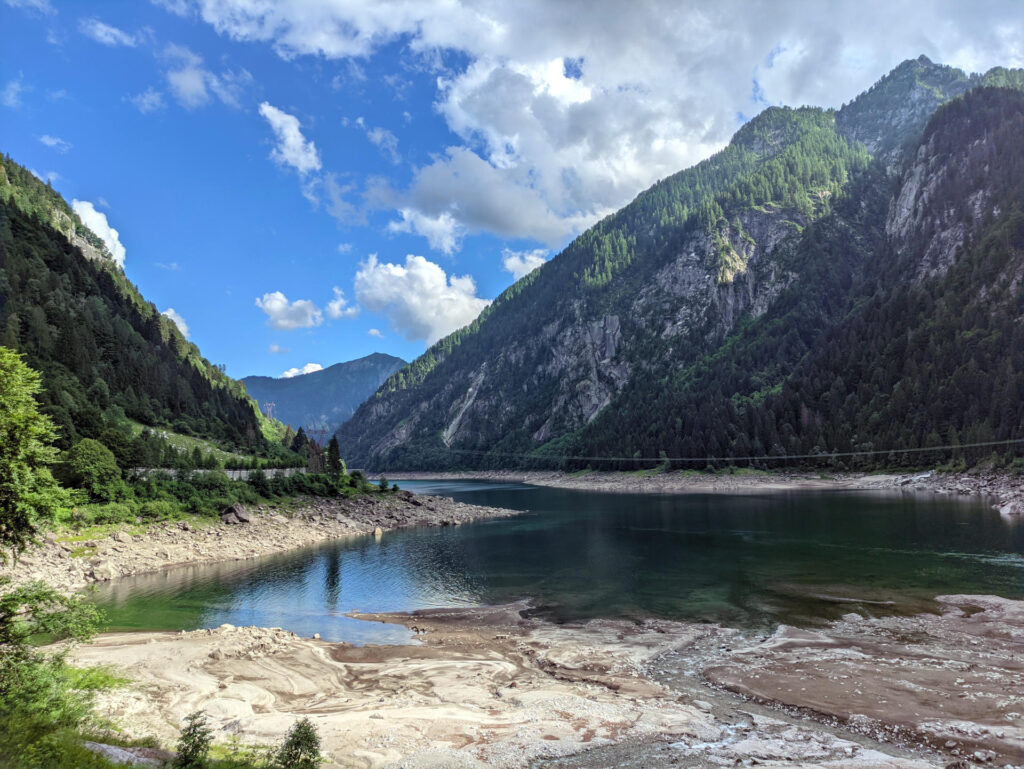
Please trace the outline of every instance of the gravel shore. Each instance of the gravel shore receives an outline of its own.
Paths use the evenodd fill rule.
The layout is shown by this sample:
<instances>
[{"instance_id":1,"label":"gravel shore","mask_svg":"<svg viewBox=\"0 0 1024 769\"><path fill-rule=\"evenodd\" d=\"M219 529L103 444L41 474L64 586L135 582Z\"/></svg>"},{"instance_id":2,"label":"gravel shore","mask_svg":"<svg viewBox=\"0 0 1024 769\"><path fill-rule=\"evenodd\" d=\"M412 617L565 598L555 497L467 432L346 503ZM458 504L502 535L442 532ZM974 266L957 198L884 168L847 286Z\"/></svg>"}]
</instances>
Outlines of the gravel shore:
<instances>
[{"instance_id":1,"label":"gravel shore","mask_svg":"<svg viewBox=\"0 0 1024 769\"><path fill-rule=\"evenodd\" d=\"M372 534L412 526L458 525L479 519L511 516L517 511L463 504L446 497L415 495L403 491L387 495L364 495L347 499L309 498L287 511L271 507L256 507L250 510L251 522L227 525L216 519L201 518L150 525L113 527L89 539L72 536L72 532L50 533L43 542L0 572L18 585L40 579L58 590L70 592L94 583L165 570L173 567L253 559L331 540Z\"/></svg>"},{"instance_id":2,"label":"gravel shore","mask_svg":"<svg viewBox=\"0 0 1024 769\"><path fill-rule=\"evenodd\" d=\"M1024 475L998 472L954 473L926 472L906 474L764 472L711 473L676 471L647 474L627 472L592 472L568 474L559 471L472 471L448 473L388 473L388 478L396 480L483 480L612 493L676 494L681 493L734 493L803 490L901 490L911 492L929 492L944 495L979 495L989 498L995 508L1005 515L1015 516L1024 515Z\"/></svg>"}]
</instances>

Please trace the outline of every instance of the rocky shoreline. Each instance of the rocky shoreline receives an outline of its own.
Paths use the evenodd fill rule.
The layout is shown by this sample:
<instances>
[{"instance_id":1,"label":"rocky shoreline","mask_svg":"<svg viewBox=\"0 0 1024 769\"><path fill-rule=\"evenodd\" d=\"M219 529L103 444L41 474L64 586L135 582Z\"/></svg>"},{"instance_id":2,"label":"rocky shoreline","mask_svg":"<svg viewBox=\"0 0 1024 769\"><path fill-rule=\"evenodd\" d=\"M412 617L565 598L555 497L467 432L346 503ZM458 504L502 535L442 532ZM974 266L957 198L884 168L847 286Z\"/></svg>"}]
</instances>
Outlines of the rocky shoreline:
<instances>
[{"instance_id":1,"label":"rocky shoreline","mask_svg":"<svg viewBox=\"0 0 1024 769\"><path fill-rule=\"evenodd\" d=\"M906 474L767 472L708 473L687 471L674 471L649 474L599 471L569 474L551 471L523 471L505 470L426 473L391 472L386 477L396 480L482 480L611 493L671 494L678 493L734 493L803 490L896 490L912 492L929 492L942 495L980 495L991 499L994 507L1007 516L1024 516L1024 475L1001 472L945 473L935 471Z\"/></svg>"},{"instance_id":2,"label":"rocky shoreline","mask_svg":"<svg viewBox=\"0 0 1024 769\"><path fill-rule=\"evenodd\" d=\"M100 706L133 734L153 734L169 742L184 715L200 707L209 713L222 739L234 735L251 744L275 742L300 713L315 722L332 766L398 769L517 767L596 769L604 767L709 766L833 767L837 769L925 769L929 767L1020 766L1024 763L1024 693L1020 653L1024 640L1024 603L988 596L940 596L941 614L878 618L852 614L815 632L782 626L772 635L752 636L717 626L652 620L640 622L599 620L560 626L531 616L527 603L359 617L407 626L418 633L419 646L356 646L301 638L281 629L223 627L190 632L109 634L74 652L76 663L117 665L139 685L104 694Z\"/></svg>"},{"instance_id":3,"label":"rocky shoreline","mask_svg":"<svg viewBox=\"0 0 1024 769\"><path fill-rule=\"evenodd\" d=\"M402 491L386 495L369 494L343 499L307 498L291 511L266 505L250 509L247 522L237 522L237 516L230 526L222 520L206 518L166 522L142 527L109 527L109 531L86 540L70 532L51 533L14 563L0 570L0 576L8 576L15 585L40 580L61 591L71 592L92 584L179 567L253 559L332 540L378 533L413 526L459 525L480 519L513 516L517 511L459 503L445 497L423 496Z\"/></svg>"},{"instance_id":4,"label":"rocky shoreline","mask_svg":"<svg viewBox=\"0 0 1024 769\"><path fill-rule=\"evenodd\" d=\"M939 596L938 614L874 617L850 614L815 631L780 626L773 635L756 635L716 626L658 621L600 621L559 626L532 616L527 604L358 617L406 626L416 633L417 645L355 646L303 638L278 628L221 628L188 632L107 634L73 652L76 663L114 665L135 683L102 695L100 709L133 736L154 735L170 746L186 714L201 707L210 714L222 740L235 736L247 743L276 743L299 715L313 719L336 766L397 769L516 767L592 769L607 767L746 765L848 769L925 769L929 767L1024 766L1024 603L990 596ZM454 525L516 512L401 492L339 500L310 499L292 510L254 508L243 523L176 521L150 526L136 535L122 528L81 543L54 535L8 571L20 582L38 578L68 592L94 582L185 566L254 558L344 537L369 535L408 526ZM846 476L823 478L785 474L693 475L491 473L451 476L605 491L653 493L704 492L733 493L798 489L893 489L944 494L987 494L1000 508L1020 502L1019 479L1003 475Z\"/></svg>"}]
</instances>

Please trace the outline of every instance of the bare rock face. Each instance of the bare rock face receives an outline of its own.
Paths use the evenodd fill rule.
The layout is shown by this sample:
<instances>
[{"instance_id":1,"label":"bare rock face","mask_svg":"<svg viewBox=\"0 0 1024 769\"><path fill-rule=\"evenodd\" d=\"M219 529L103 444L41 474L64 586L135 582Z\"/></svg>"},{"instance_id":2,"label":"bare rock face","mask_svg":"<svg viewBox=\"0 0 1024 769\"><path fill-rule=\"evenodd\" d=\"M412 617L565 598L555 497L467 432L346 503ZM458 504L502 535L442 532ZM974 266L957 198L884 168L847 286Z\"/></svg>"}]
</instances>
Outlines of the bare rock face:
<instances>
[{"instance_id":1,"label":"bare rock face","mask_svg":"<svg viewBox=\"0 0 1024 769\"><path fill-rule=\"evenodd\" d=\"M917 259L917 280L945 273L955 261L958 252L987 215L998 213L991 204L992 190L986 186L987 175L971 173L971 169L984 166L984 158L991 148L984 139L970 145L955 157L939 152L933 139L921 146L904 178L904 183L891 205L885 230L900 253ZM943 197L943 189L964 179L976 180L967 193L961 196L956 207L949 207Z\"/></svg>"}]
</instances>

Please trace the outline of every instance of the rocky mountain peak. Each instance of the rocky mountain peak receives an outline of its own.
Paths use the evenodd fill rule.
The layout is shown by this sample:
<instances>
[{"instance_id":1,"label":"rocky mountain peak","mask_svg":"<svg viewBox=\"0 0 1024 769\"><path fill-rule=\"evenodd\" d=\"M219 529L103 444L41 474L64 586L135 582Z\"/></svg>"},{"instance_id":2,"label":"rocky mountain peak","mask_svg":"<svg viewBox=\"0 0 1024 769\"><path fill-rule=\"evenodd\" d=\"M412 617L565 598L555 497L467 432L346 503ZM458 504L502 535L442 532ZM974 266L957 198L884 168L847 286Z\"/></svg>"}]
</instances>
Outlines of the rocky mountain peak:
<instances>
[{"instance_id":1,"label":"rocky mountain peak","mask_svg":"<svg viewBox=\"0 0 1024 769\"><path fill-rule=\"evenodd\" d=\"M861 142L869 152L884 159L891 164L901 158L906 144L915 141L929 118L939 106L962 93L972 86L972 80L961 70L933 62L923 55L917 58L904 61L854 100L840 109L836 115L837 127L849 140Z\"/></svg>"}]
</instances>

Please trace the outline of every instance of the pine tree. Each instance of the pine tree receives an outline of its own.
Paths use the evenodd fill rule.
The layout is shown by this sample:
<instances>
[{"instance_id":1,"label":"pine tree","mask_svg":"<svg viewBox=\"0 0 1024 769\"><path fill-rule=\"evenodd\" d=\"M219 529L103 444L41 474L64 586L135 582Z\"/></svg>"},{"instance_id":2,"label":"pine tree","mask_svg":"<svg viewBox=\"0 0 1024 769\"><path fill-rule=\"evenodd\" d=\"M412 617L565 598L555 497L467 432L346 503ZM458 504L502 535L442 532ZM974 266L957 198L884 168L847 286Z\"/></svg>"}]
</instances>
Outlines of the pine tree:
<instances>
[{"instance_id":1,"label":"pine tree","mask_svg":"<svg viewBox=\"0 0 1024 769\"><path fill-rule=\"evenodd\" d=\"M340 455L340 447L336 436L332 436L328 445L327 464L327 472L334 476L339 476L343 474L343 464Z\"/></svg>"},{"instance_id":2,"label":"pine tree","mask_svg":"<svg viewBox=\"0 0 1024 769\"><path fill-rule=\"evenodd\" d=\"M312 722L308 718L304 718L295 723L278 752L274 762L275 769L317 769L323 761L320 751L320 738Z\"/></svg>"}]
</instances>

